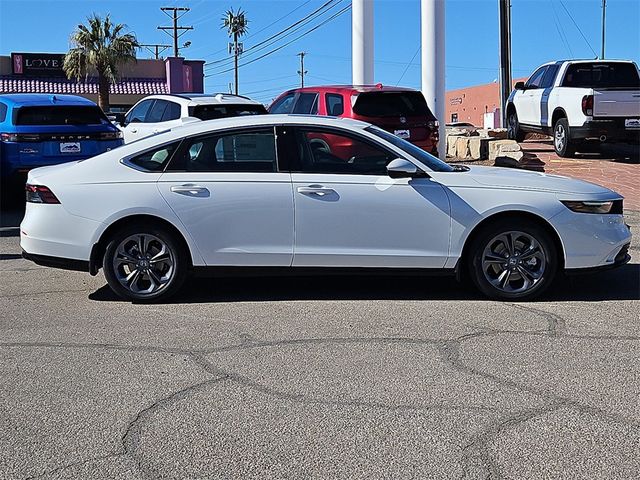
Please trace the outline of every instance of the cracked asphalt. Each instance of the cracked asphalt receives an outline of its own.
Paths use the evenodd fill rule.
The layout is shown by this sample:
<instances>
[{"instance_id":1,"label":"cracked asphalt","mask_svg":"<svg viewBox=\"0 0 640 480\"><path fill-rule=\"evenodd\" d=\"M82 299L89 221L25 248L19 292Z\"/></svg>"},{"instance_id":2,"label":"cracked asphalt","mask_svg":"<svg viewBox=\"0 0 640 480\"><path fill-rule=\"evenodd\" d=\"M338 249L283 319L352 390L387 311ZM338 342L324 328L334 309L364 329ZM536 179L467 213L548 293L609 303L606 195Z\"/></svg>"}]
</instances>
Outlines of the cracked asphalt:
<instances>
[{"instance_id":1,"label":"cracked asphalt","mask_svg":"<svg viewBox=\"0 0 640 480\"><path fill-rule=\"evenodd\" d=\"M18 239L12 229L0 231L0 478L87 479L323 478L516 479L640 479L640 213L628 212L627 220L635 234L630 265L596 275L564 279L545 300L526 304L491 302L446 278L331 277L193 280L171 304L145 306L121 302L111 294L103 277L38 267L20 258Z\"/></svg>"}]
</instances>

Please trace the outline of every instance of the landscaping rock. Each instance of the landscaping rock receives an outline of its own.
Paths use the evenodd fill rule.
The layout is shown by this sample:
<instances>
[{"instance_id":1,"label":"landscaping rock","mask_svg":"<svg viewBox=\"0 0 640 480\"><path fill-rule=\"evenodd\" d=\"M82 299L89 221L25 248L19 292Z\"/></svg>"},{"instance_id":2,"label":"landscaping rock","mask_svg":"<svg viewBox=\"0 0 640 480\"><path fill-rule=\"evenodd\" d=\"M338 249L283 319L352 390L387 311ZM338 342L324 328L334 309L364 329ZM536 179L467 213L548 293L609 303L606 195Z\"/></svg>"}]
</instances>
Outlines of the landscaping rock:
<instances>
[{"instance_id":1,"label":"landscaping rock","mask_svg":"<svg viewBox=\"0 0 640 480\"><path fill-rule=\"evenodd\" d=\"M463 129L457 128L453 127L455 128L446 128L446 135L449 136L467 136L467 131Z\"/></svg>"},{"instance_id":2,"label":"landscaping rock","mask_svg":"<svg viewBox=\"0 0 640 480\"><path fill-rule=\"evenodd\" d=\"M516 168L520 168L519 160L511 157L503 156L498 156L495 160L494 165L498 167ZM522 158L523 152L511 152L514 153L519 153Z\"/></svg>"},{"instance_id":3,"label":"landscaping rock","mask_svg":"<svg viewBox=\"0 0 640 480\"><path fill-rule=\"evenodd\" d=\"M501 149L506 152L509 151L519 151L521 150L519 146L515 140L494 140L489 142L488 156L490 160L495 160L499 155Z\"/></svg>"},{"instance_id":4,"label":"landscaping rock","mask_svg":"<svg viewBox=\"0 0 640 480\"><path fill-rule=\"evenodd\" d=\"M508 137L507 129L503 128L500 128L496 129L488 129L486 133L488 137L492 138L501 139L507 139Z\"/></svg>"},{"instance_id":5,"label":"landscaping rock","mask_svg":"<svg viewBox=\"0 0 640 480\"><path fill-rule=\"evenodd\" d=\"M456 136L451 136L447 135L446 140L446 144L447 148L446 153L447 157L451 157L455 158L457 155L457 151L456 146L458 137Z\"/></svg>"},{"instance_id":6,"label":"landscaping rock","mask_svg":"<svg viewBox=\"0 0 640 480\"><path fill-rule=\"evenodd\" d=\"M469 137L457 137L456 146L456 157L462 159L470 158L469 147Z\"/></svg>"},{"instance_id":7,"label":"landscaping rock","mask_svg":"<svg viewBox=\"0 0 640 480\"><path fill-rule=\"evenodd\" d=\"M469 138L468 146L469 148L469 154L470 158L477 160L482 159L482 138L478 136L474 136Z\"/></svg>"}]
</instances>

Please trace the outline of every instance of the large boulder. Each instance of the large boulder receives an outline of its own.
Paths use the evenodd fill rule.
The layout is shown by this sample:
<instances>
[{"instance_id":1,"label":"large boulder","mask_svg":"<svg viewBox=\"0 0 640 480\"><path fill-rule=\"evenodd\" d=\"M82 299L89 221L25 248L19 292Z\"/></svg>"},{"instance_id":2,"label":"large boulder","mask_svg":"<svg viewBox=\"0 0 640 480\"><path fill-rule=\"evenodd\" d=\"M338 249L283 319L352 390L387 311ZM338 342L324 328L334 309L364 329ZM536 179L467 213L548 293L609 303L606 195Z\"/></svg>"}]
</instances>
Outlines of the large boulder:
<instances>
[{"instance_id":1,"label":"large boulder","mask_svg":"<svg viewBox=\"0 0 640 480\"><path fill-rule=\"evenodd\" d=\"M502 139L506 139L508 138L508 134L507 129L503 128L496 128L494 129L488 129L486 132L487 136L491 138Z\"/></svg>"},{"instance_id":2,"label":"large boulder","mask_svg":"<svg viewBox=\"0 0 640 480\"><path fill-rule=\"evenodd\" d=\"M465 159L470 158L469 147L469 137L457 137L456 144L456 157L461 159Z\"/></svg>"},{"instance_id":3,"label":"large boulder","mask_svg":"<svg viewBox=\"0 0 640 480\"><path fill-rule=\"evenodd\" d=\"M483 139L479 136L474 136L469 138L468 145L470 159L471 158L475 160L481 160L483 156L482 141Z\"/></svg>"},{"instance_id":4,"label":"large boulder","mask_svg":"<svg viewBox=\"0 0 640 480\"><path fill-rule=\"evenodd\" d=\"M459 128L454 127L450 128L446 128L446 135L449 136L466 136L468 135L467 130Z\"/></svg>"},{"instance_id":5,"label":"large boulder","mask_svg":"<svg viewBox=\"0 0 640 480\"><path fill-rule=\"evenodd\" d=\"M457 139L460 137L455 136L451 136L447 135L446 140L446 144L447 148L446 153L447 157L450 157L455 158L457 155L457 151L456 147L457 143Z\"/></svg>"},{"instance_id":6,"label":"large boulder","mask_svg":"<svg viewBox=\"0 0 640 480\"><path fill-rule=\"evenodd\" d=\"M494 160L498 157L501 152L518 152L522 150L515 140L507 140L494 140L489 142L488 156L490 160Z\"/></svg>"},{"instance_id":7,"label":"large boulder","mask_svg":"<svg viewBox=\"0 0 640 480\"><path fill-rule=\"evenodd\" d=\"M523 152L508 152L513 156L505 156L503 155L496 157L494 165L498 167L520 168L520 164L519 162L524 156ZM513 158L517 156L520 158Z\"/></svg>"}]
</instances>

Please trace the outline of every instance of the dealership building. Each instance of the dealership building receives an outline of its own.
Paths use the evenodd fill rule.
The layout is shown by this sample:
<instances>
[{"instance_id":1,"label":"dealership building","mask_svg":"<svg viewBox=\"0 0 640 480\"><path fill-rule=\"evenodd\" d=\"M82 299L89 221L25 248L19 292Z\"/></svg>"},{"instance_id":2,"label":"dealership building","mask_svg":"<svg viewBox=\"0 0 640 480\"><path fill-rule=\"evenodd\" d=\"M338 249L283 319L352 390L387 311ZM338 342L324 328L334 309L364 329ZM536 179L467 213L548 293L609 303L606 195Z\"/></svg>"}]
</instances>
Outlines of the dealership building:
<instances>
[{"instance_id":1,"label":"dealership building","mask_svg":"<svg viewBox=\"0 0 640 480\"><path fill-rule=\"evenodd\" d=\"M124 112L143 97L154 94L189 93L203 93L204 89L203 60L186 60L180 57L170 57L165 59L142 59L122 65L119 70L120 75L119 82L110 86L110 105L113 112ZM65 54L37 53L24 53L20 52L5 56L0 56L0 93L23 93L74 94L87 98L97 103L98 99L98 81L95 73L80 81L67 79L62 67Z\"/></svg>"},{"instance_id":2,"label":"dealership building","mask_svg":"<svg viewBox=\"0 0 640 480\"><path fill-rule=\"evenodd\" d=\"M498 128L500 121L500 94L498 81L488 84L480 85L454 90L447 91L445 95L445 123L462 122L470 123L478 127L489 128ZM519 78L512 81L514 85L518 81L523 81L527 78Z\"/></svg>"}]
</instances>

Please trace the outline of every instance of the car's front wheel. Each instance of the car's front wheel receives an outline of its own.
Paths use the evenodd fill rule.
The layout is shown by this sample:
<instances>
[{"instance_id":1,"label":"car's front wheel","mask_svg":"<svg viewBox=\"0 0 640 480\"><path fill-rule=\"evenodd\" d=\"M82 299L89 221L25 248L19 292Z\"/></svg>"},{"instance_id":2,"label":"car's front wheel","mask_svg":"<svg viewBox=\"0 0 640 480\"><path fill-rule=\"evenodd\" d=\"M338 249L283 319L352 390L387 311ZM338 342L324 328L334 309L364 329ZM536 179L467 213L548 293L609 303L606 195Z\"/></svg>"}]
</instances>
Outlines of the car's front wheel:
<instances>
[{"instance_id":1,"label":"car's front wheel","mask_svg":"<svg viewBox=\"0 0 640 480\"><path fill-rule=\"evenodd\" d=\"M120 229L112 235L105 251L103 266L106 279L111 289L119 296L125 299L141 302L154 302L168 299L180 289L186 277L188 269L187 253L175 236L162 228L150 224Z\"/></svg>"},{"instance_id":2,"label":"car's front wheel","mask_svg":"<svg viewBox=\"0 0 640 480\"><path fill-rule=\"evenodd\" d=\"M502 220L494 223L484 228L476 238L471 247L470 266L471 277L479 290L488 297L501 300L530 300L540 295L552 284L558 269L557 251L552 239L545 229L529 222L510 220Z\"/></svg>"}]
</instances>

